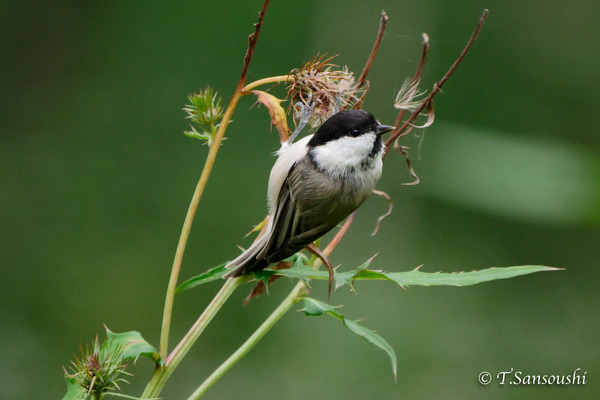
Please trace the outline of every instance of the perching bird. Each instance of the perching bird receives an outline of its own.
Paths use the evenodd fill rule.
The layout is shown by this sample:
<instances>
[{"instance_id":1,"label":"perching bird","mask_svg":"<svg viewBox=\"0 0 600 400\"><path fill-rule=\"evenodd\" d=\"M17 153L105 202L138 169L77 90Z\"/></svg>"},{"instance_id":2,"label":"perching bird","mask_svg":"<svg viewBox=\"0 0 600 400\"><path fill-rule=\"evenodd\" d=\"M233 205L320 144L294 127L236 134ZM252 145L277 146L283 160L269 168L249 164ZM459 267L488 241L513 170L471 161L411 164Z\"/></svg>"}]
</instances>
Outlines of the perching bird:
<instances>
[{"instance_id":1,"label":"perching bird","mask_svg":"<svg viewBox=\"0 0 600 400\"><path fill-rule=\"evenodd\" d=\"M371 113L361 110L347 110L336 113L323 123L314 135L310 135L292 144L284 143L278 153L278 158L270 173L268 189L269 220L264 234L239 256L226 266L233 270L226 274L226 278L237 277L252 271L261 270L272 264L283 260L298 252L331 230L359 207L368 197L382 173L384 145L381 136L395 127L380 124Z\"/></svg>"}]
</instances>

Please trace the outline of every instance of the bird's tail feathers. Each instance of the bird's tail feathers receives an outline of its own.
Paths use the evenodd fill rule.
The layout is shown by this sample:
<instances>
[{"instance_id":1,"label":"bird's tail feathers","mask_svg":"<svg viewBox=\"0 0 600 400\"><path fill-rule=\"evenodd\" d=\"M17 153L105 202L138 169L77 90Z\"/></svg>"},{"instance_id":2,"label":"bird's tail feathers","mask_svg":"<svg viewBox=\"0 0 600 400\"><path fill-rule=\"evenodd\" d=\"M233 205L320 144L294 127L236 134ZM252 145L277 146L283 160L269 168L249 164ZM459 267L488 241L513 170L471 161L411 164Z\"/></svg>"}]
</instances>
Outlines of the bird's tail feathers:
<instances>
[{"instance_id":1,"label":"bird's tail feathers","mask_svg":"<svg viewBox=\"0 0 600 400\"><path fill-rule=\"evenodd\" d=\"M235 259L227 264L226 268L233 269L224 276L224 278L232 278L241 276L253 270L262 269L268 264L266 260L259 256L270 239L267 231L265 234L258 239L247 249Z\"/></svg>"}]
</instances>

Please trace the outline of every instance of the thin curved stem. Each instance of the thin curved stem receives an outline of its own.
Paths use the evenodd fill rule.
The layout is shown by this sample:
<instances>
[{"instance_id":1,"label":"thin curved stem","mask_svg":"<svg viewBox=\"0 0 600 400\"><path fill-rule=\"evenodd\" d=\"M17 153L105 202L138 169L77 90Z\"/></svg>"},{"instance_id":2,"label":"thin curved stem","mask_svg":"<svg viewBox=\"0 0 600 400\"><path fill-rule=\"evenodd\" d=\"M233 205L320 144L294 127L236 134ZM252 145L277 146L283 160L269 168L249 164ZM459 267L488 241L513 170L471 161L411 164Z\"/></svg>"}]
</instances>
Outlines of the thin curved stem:
<instances>
[{"instance_id":1,"label":"thin curved stem","mask_svg":"<svg viewBox=\"0 0 600 400\"><path fill-rule=\"evenodd\" d=\"M283 315L289 311L293 305L299 302L307 294L307 285L299 281L286 298L242 345L209 376L193 393L187 400L196 400L200 398L226 373L246 355L258 343ZM329 256L339 243L350 227L357 212L353 212L347 219L341 228L329 244L323 251L325 255ZM313 268L318 268L322 262L318 257L313 264Z\"/></svg>"},{"instance_id":2,"label":"thin curved stem","mask_svg":"<svg viewBox=\"0 0 600 400\"><path fill-rule=\"evenodd\" d=\"M169 333L175 292L183 258L187 242L191 228L198 206L214 164L221 143L234 110L238 102L241 97L248 94L251 89L266 84L290 81L292 79L288 74L260 79L250 83L234 93L212 142L202 173L197 184L186 215L177 247L173 263L164 306L162 328L161 327L160 353L161 357L166 358L168 351Z\"/></svg>"},{"instance_id":3,"label":"thin curved stem","mask_svg":"<svg viewBox=\"0 0 600 400\"><path fill-rule=\"evenodd\" d=\"M198 387L187 400L196 400L200 398L226 373L246 355L266 334L279 320L286 313L304 296L306 285L299 281L286 298L247 340L225 361Z\"/></svg>"},{"instance_id":4,"label":"thin curved stem","mask_svg":"<svg viewBox=\"0 0 600 400\"><path fill-rule=\"evenodd\" d=\"M241 96L247 93L242 93L244 88L248 69L255 50L259 35L270 0L265 0L259 14L259 18L253 33L249 37L248 47L244 59L242 70L239 81L228 106L211 145L203 170L195 190L182 228L173 263L166 295L161 330L161 334L159 350L160 355L165 359L168 352L168 347L169 335L175 291L183 257L191 228L196 211L216 158L217 153L234 110Z\"/></svg>"},{"instance_id":5,"label":"thin curved stem","mask_svg":"<svg viewBox=\"0 0 600 400\"><path fill-rule=\"evenodd\" d=\"M178 345L165 361L165 366L156 370L141 397L143 399L149 399L157 397L173 372L207 326L226 301L236 289L248 279L247 277L239 277L226 280L223 286Z\"/></svg>"},{"instance_id":6,"label":"thin curved stem","mask_svg":"<svg viewBox=\"0 0 600 400\"><path fill-rule=\"evenodd\" d=\"M293 75L280 75L271 77L263 78L250 83L243 87L244 88L240 91L244 94L248 94L245 92L248 92L256 87L267 84L270 84L293 81Z\"/></svg>"},{"instance_id":7,"label":"thin curved stem","mask_svg":"<svg viewBox=\"0 0 600 400\"><path fill-rule=\"evenodd\" d=\"M177 285L178 278L187 242L191 228L198 206L214 164L222 140L234 110L238 102L242 95L238 90L233 95L223 117L210 148L202 173L197 184L185 218L176 251L172 267L166 295L161 332L160 348L159 353L165 359L168 352L169 333L175 292Z\"/></svg>"}]
</instances>

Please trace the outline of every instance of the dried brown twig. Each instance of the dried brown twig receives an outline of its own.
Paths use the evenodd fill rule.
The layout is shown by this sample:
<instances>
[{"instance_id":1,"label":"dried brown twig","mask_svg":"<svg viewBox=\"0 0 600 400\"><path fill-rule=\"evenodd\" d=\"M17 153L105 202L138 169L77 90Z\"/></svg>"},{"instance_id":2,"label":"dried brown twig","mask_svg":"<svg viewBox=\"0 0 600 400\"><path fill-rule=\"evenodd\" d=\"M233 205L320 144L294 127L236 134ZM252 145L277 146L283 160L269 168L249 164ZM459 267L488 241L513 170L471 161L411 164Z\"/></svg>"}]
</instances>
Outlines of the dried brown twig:
<instances>
[{"instance_id":1,"label":"dried brown twig","mask_svg":"<svg viewBox=\"0 0 600 400\"><path fill-rule=\"evenodd\" d=\"M235 91L238 92L242 90L245 84L245 82L249 65L255 50L258 39L259 34L264 20L264 16L268 7L270 0L265 0L262 8L260 12L258 13L259 17L258 21L254 24L255 28L254 32L249 35L248 40L248 46L246 54L244 58L243 68L241 74L240 79L237 86Z\"/></svg>"},{"instance_id":2,"label":"dried brown twig","mask_svg":"<svg viewBox=\"0 0 600 400\"><path fill-rule=\"evenodd\" d=\"M381 18L379 27L375 42L372 49L369 57L358 79L357 83L357 87L362 88L364 85L365 87L361 97L358 101L352 108L356 109L360 108L363 100L367 93L369 88L369 83L367 79L366 79L377 53L381 43L389 17L387 15L383 9L381 12Z\"/></svg>"},{"instance_id":3,"label":"dried brown twig","mask_svg":"<svg viewBox=\"0 0 600 400\"><path fill-rule=\"evenodd\" d=\"M435 83L432 90L419 106L415 109L407 120L401 125L405 109L401 109L399 112L395 129L389 139L385 142L386 146L386 152L384 155L384 159L388 152L391 144L399 138L409 133L414 127L413 123L423 110L427 107L430 120L431 120L432 104L433 99L440 90L442 86L449 78L463 60L479 33L487 17L489 10L484 9L481 17L475 29L464 48L450 68L439 82ZM429 41L428 37L425 33L423 36L423 47L421 57L414 76L411 83L418 85L427 57L429 50ZM348 217L348 218L326 249L326 253L330 254L348 230L354 219L356 211ZM411 162L405 147L398 144L395 147L406 159L409 171L415 180L409 184L417 184L419 180L412 167ZM428 121L427 125L432 121Z\"/></svg>"},{"instance_id":4,"label":"dried brown twig","mask_svg":"<svg viewBox=\"0 0 600 400\"><path fill-rule=\"evenodd\" d=\"M311 108L311 112L321 115L314 120L325 120L329 115L330 107L336 100L343 110L350 102L355 101L353 108L360 108L364 96L368 90L368 75L381 43L388 19L386 12L382 11L381 20L376 39L369 57L358 80L354 84L354 79L350 72L330 69L336 66L330 63L333 57L319 56L304 64L302 68L293 70L290 74L288 97L291 101L290 107L298 103ZM396 107L400 109L396 121L396 128L386 143L385 157L392 146L406 159L409 172L414 180L409 185L419 184L419 179L414 170L406 148L398 143L398 139L409 134L414 127L423 128L432 124L434 119L433 106L433 99L464 58L478 34L488 14L488 10L484 10L481 19L462 52L439 82L435 83L430 93L422 101L417 99L424 94L419 88L423 71L430 48L428 35L423 34L423 45L420 59L413 77L403 85L396 102ZM317 254L318 258L315 267L321 262L326 264L330 273L329 293L332 285L332 268L327 258L337 246L353 222L356 211L347 218L342 227L321 254ZM388 211L378 219L374 234L376 233L383 218L390 214L392 206L389 196L382 192L374 191L388 201ZM415 126L415 121L426 108L428 119L426 123L420 126ZM255 38L254 34L250 36L247 58L252 55ZM264 290L262 281L249 298L254 297ZM339 88L340 82L347 82L343 97ZM406 111L412 112L408 119L404 120ZM261 28L258 22L256 35ZM306 249L315 254L314 248ZM361 98L356 98L359 92Z\"/></svg>"},{"instance_id":5,"label":"dried brown twig","mask_svg":"<svg viewBox=\"0 0 600 400\"><path fill-rule=\"evenodd\" d=\"M424 108L428 107L431 103L436 94L440 91L443 85L450 77L463 60L479 33L487 17L489 10L485 9L484 10L479 22L467 43L465 47L450 68L439 82L435 83L432 90L427 97L421 104L401 126L396 128L386 142L386 148L395 140L400 137L403 133L417 118ZM403 109L399 112L402 113Z\"/></svg>"},{"instance_id":6,"label":"dried brown twig","mask_svg":"<svg viewBox=\"0 0 600 400\"><path fill-rule=\"evenodd\" d=\"M369 57L357 82L359 87L363 85L369 72L377 53L382 40L389 17L387 15L383 9L381 12L381 20L376 39Z\"/></svg>"}]
</instances>

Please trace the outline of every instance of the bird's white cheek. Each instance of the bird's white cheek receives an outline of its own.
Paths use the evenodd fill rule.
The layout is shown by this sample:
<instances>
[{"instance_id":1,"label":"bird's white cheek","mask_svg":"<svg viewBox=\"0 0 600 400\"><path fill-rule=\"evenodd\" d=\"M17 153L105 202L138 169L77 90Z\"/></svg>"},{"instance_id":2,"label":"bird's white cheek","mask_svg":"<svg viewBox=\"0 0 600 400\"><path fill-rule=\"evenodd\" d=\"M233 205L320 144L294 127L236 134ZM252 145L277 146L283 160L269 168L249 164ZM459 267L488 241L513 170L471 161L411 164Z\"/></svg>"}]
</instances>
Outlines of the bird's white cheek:
<instances>
[{"instance_id":1,"label":"bird's white cheek","mask_svg":"<svg viewBox=\"0 0 600 400\"><path fill-rule=\"evenodd\" d=\"M362 164L364 160L368 158L371 152L376 136L373 134L365 134L358 137L344 137L317 147L313 150L313 156L316 163L322 168L333 174L344 174L348 171L354 169Z\"/></svg>"}]
</instances>

